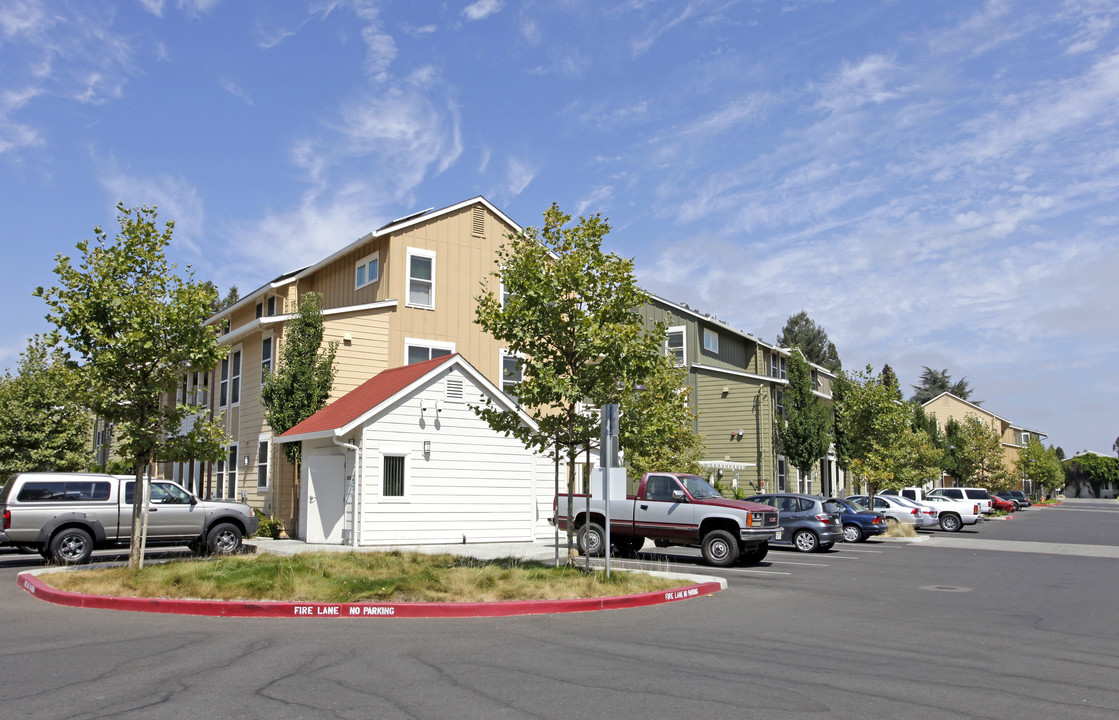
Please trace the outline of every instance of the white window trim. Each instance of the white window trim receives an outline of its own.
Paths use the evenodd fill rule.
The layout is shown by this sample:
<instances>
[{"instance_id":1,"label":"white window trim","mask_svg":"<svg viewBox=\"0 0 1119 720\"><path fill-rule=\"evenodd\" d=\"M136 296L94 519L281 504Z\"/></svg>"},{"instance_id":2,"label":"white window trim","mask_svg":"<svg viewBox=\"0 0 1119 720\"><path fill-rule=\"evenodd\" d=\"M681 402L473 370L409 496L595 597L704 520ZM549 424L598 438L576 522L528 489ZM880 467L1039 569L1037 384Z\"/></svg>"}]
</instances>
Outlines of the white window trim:
<instances>
[{"instance_id":1,"label":"white window trim","mask_svg":"<svg viewBox=\"0 0 1119 720\"><path fill-rule=\"evenodd\" d=\"M406 285L405 289L406 307L433 310L435 309L435 293L437 276L436 257L436 252L417 248L408 247L406 253L405 281ZM420 304L413 302L411 298L410 289L412 278L410 274L411 268L411 259L414 257L425 257L431 259L431 301L429 305Z\"/></svg>"},{"instance_id":2,"label":"white window trim","mask_svg":"<svg viewBox=\"0 0 1119 720\"><path fill-rule=\"evenodd\" d=\"M521 354L511 352L506 349L499 350L499 372L500 386L503 392L505 392L506 380L504 370L504 359L507 357L516 357L522 361L520 366L521 374L521 380L517 382L522 382L524 378L524 362L525 356ZM509 397L515 397L511 395Z\"/></svg>"},{"instance_id":3,"label":"white window trim","mask_svg":"<svg viewBox=\"0 0 1119 720\"><path fill-rule=\"evenodd\" d=\"M703 328L703 349L708 352L718 354L719 350L719 335L717 331L707 328ZM708 338L711 338L713 347L709 346Z\"/></svg>"},{"instance_id":4,"label":"white window trim","mask_svg":"<svg viewBox=\"0 0 1119 720\"><path fill-rule=\"evenodd\" d=\"M420 347L432 349L448 350L452 354L456 352L455 347L455 343L449 342L419 339L406 337L404 340L404 362L408 363L409 349L413 347Z\"/></svg>"},{"instance_id":5,"label":"white window trim","mask_svg":"<svg viewBox=\"0 0 1119 720\"><path fill-rule=\"evenodd\" d=\"M379 250L362 258L356 262L354 268L355 276L355 290L362 288L375 283L379 281ZM357 269L366 265L366 278L364 283L358 283L357 276ZM368 264L373 261L377 261L377 273L375 277L370 277L368 273Z\"/></svg>"},{"instance_id":6,"label":"white window trim","mask_svg":"<svg viewBox=\"0 0 1119 720\"><path fill-rule=\"evenodd\" d=\"M687 367L687 326L673 326L666 329L665 348L665 353L671 357L672 355L668 345L668 335L674 333L679 332L682 336L681 348L683 355L679 367Z\"/></svg>"},{"instance_id":7,"label":"white window trim","mask_svg":"<svg viewBox=\"0 0 1119 720\"><path fill-rule=\"evenodd\" d=\"M241 403L241 399L244 394L244 357L243 346L239 344L231 348L228 356L229 360L229 384L227 397L228 403L227 407L238 407ZM233 359L236 354L240 354L240 367L236 375L234 375L234 364ZM237 402L232 401L234 381L235 377L237 380Z\"/></svg>"},{"instance_id":8,"label":"white window trim","mask_svg":"<svg viewBox=\"0 0 1119 720\"><path fill-rule=\"evenodd\" d=\"M226 449L226 458L225 499L237 500L239 489L239 469L238 465L242 462L242 456L239 450L239 442L231 442ZM238 453L235 461L232 465L229 462L229 455L235 451Z\"/></svg>"},{"instance_id":9,"label":"white window trim","mask_svg":"<svg viewBox=\"0 0 1119 720\"><path fill-rule=\"evenodd\" d=\"M377 459L377 471L376 496L379 502L386 503L410 503L411 477L411 450L405 446L383 445L377 449L376 455ZM404 457L404 493L400 496L384 496L384 460L386 456Z\"/></svg>"},{"instance_id":10,"label":"white window trim","mask_svg":"<svg viewBox=\"0 0 1119 720\"><path fill-rule=\"evenodd\" d=\"M258 439L258 456L259 454L259 448L261 443L267 443L266 455L262 464L261 459L257 456L257 480L256 487L258 491L264 491L269 489L271 480L270 465L270 460L272 445L271 434L261 434ZM265 471L264 485L261 484L259 474L262 465Z\"/></svg>"},{"instance_id":11,"label":"white window trim","mask_svg":"<svg viewBox=\"0 0 1119 720\"><path fill-rule=\"evenodd\" d=\"M782 455L778 455L775 465L775 482L777 486L773 492L787 492L788 474L789 465L786 457ZM782 473L782 466L785 468Z\"/></svg>"},{"instance_id":12,"label":"white window trim","mask_svg":"<svg viewBox=\"0 0 1119 720\"><path fill-rule=\"evenodd\" d=\"M270 333L264 333L261 338L261 386L263 387L265 378L264 367L263 349L265 340L270 340L270 356L268 364L270 374L275 371L276 363L276 348L277 344L275 336Z\"/></svg>"}]
</instances>

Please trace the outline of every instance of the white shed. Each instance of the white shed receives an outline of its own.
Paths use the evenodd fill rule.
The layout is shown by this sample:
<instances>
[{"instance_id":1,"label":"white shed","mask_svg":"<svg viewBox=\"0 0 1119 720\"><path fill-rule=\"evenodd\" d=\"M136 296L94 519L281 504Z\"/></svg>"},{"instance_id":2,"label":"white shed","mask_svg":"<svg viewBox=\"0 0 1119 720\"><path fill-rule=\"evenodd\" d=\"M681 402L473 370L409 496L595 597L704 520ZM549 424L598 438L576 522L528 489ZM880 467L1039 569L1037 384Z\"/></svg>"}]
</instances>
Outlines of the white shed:
<instances>
[{"instance_id":1,"label":"white shed","mask_svg":"<svg viewBox=\"0 0 1119 720\"><path fill-rule=\"evenodd\" d=\"M554 536L549 522L554 494L554 468L550 459L529 449L517 439L492 430L471 408L490 402L506 409L517 410L514 402L459 355L452 354L382 372L281 435L277 442L303 441L298 536L308 542L368 546L527 541ZM535 427L530 417L518 410L524 424Z\"/></svg>"}]
</instances>

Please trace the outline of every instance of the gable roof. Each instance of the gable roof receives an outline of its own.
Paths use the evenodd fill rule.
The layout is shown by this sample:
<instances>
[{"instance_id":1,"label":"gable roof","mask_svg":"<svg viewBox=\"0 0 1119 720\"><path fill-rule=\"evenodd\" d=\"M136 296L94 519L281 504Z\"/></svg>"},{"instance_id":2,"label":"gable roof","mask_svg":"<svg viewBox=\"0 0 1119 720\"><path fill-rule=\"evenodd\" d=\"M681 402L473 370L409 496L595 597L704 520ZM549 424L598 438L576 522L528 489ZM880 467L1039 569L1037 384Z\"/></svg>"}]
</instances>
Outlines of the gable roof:
<instances>
[{"instance_id":1,"label":"gable roof","mask_svg":"<svg viewBox=\"0 0 1119 720\"><path fill-rule=\"evenodd\" d=\"M282 443L346 435L385 407L409 395L429 381L434 375L456 367L483 387L493 399L519 414L523 422L535 429L535 424L525 412L517 407L503 392L481 374L460 355L456 353L408 365L384 370L274 439Z\"/></svg>"},{"instance_id":2,"label":"gable roof","mask_svg":"<svg viewBox=\"0 0 1119 720\"><path fill-rule=\"evenodd\" d=\"M235 311L250 304L267 291L299 280L352 251L361 245L375 238L390 234L411 226L453 213L475 204L480 204L514 229L515 233L522 233L524 229L481 195L474 197L437 210L429 209L399 218L369 233L313 264L284 274L249 293L236 303L211 315L204 324L212 324Z\"/></svg>"}]
</instances>

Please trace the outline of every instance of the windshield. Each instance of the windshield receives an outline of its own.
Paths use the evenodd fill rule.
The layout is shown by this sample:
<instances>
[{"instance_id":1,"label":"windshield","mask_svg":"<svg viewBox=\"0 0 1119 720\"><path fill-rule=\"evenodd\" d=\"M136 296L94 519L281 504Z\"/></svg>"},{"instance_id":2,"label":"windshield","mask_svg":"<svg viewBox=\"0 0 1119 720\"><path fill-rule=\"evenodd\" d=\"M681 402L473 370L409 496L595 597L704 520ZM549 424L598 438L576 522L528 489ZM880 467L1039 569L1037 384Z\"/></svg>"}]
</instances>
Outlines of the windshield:
<instances>
[{"instance_id":1,"label":"windshield","mask_svg":"<svg viewBox=\"0 0 1119 720\"><path fill-rule=\"evenodd\" d=\"M687 491L694 499L717 498L723 497L719 491L714 488L704 480L698 476L692 475L682 475L677 478L683 484Z\"/></svg>"}]
</instances>

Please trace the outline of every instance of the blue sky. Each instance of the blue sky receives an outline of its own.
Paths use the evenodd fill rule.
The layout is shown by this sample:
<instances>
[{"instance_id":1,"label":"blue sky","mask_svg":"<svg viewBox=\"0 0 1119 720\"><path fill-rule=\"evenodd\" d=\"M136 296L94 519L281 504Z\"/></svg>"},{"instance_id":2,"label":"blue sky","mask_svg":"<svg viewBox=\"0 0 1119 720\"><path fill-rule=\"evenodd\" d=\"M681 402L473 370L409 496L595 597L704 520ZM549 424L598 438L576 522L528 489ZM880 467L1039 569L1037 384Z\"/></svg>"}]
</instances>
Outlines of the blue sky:
<instances>
[{"instance_id":1,"label":"blue sky","mask_svg":"<svg viewBox=\"0 0 1119 720\"><path fill-rule=\"evenodd\" d=\"M247 289L318 258L401 215L483 194L521 225L537 225L553 200L573 215L600 212L612 222L607 249L635 259L642 287L773 342L788 316L803 309L828 331L848 369L891 364L907 388L927 365L967 378L987 410L1044 433L1069 454L1085 448L1110 453L1119 420L1119 4L1094 0L965 2L588 0L440 2L270 2L247 0L0 0L0 289L7 316L0 328L0 366L14 367L29 335L49 329L32 288L53 283L53 262L99 226L116 228L114 204L153 204L177 225L171 257L203 279Z\"/></svg>"}]
</instances>

